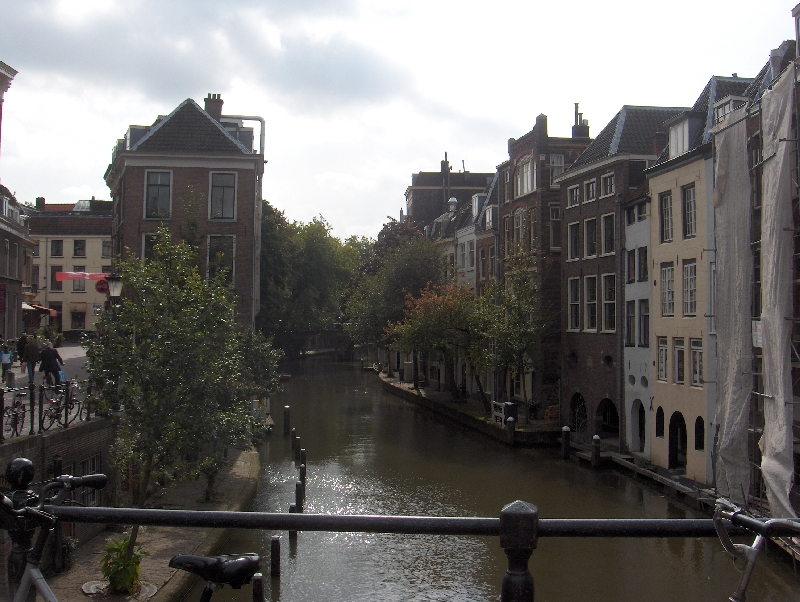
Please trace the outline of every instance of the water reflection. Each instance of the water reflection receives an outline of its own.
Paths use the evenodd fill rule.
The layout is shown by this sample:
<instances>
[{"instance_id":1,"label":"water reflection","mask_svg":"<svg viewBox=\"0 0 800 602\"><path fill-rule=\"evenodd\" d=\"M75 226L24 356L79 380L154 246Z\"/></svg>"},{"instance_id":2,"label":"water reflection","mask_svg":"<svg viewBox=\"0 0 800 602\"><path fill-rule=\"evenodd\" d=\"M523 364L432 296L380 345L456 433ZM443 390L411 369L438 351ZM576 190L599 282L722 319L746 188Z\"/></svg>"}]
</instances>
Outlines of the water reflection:
<instances>
[{"instance_id":1,"label":"water reflection","mask_svg":"<svg viewBox=\"0 0 800 602\"><path fill-rule=\"evenodd\" d=\"M362 373L357 366L310 361L290 367L293 378L273 401L279 427L261 449L262 479L253 510L285 513L294 499L294 484L298 477L288 438L282 437L282 406L291 405L292 426L296 427L308 456L306 511L311 513L497 516L504 505L519 498L539 505L541 517L686 517L695 515L671 500L614 471L595 471L560 459L550 450L512 450L470 431L454 427L381 390L374 373ZM290 602L370 600L497 600L507 563L496 538L301 532L295 547L282 535L283 576L268 589L270 599ZM739 576L715 539L543 539L531 559L537 601L635 601L652 598L666 601L723 600L734 591ZM747 596L750 601L800 600L790 565L764 561L757 570ZM264 555L267 571L271 532L235 532L223 551L257 551ZM226 592L217 596L246 601L250 591ZM186 599L198 599L199 590Z\"/></svg>"}]
</instances>

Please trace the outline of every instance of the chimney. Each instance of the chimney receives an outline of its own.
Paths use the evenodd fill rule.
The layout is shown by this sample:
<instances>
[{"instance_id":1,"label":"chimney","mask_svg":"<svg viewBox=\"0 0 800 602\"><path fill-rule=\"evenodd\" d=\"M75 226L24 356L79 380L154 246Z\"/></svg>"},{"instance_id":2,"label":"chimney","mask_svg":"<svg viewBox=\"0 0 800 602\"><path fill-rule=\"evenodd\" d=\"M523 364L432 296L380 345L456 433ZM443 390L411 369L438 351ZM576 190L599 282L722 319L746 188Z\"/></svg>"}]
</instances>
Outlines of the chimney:
<instances>
[{"instance_id":1,"label":"chimney","mask_svg":"<svg viewBox=\"0 0 800 602\"><path fill-rule=\"evenodd\" d=\"M769 60L771 68L771 79L773 80L779 76L781 71L781 65L782 59L781 54L779 49L773 49L770 54Z\"/></svg>"},{"instance_id":2,"label":"chimney","mask_svg":"<svg viewBox=\"0 0 800 602\"><path fill-rule=\"evenodd\" d=\"M37 210L44 210L45 206L45 198L43 197L37 197L36 200L35 206Z\"/></svg>"},{"instance_id":3,"label":"chimney","mask_svg":"<svg viewBox=\"0 0 800 602\"><path fill-rule=\"evenodd\" d=\"M457 209L458 201L455 197L451 197L448 201L448 208L449 216L451 219L454 215Z\"/></svg>"},{"instance_id":4,"label":"chimney","mask_svg":"<svg viewBox=\"0 0 800 602\"><path fill-rule=\"evenodd\" d=\"M223 101L220 94L213 94L209 93L205 99L205 111L218 122L221 121Z\"/></svg>"},{"instance_id":5,"label":"chimney","mask_svg":"<svg viewBox=\"0 0 800 602\"><path fill-rule=\"evenodd\" d=\"M572 128L572 138L589 138L589 129L588 120L583 118L583 114L579 110L579 103L575 103L575 123Z\"/></svg>"},{"instance_id":6,"label":"chimney","mask_svg":"<svg viewBox=\"0 0 800 602\"><path fill-rule=\"evenodd\" d=\"M667 134L661 131L657 131L653 134L652 141L652 154L658 156L662 153L667 144Z\"/></svg>"}]
</instances>

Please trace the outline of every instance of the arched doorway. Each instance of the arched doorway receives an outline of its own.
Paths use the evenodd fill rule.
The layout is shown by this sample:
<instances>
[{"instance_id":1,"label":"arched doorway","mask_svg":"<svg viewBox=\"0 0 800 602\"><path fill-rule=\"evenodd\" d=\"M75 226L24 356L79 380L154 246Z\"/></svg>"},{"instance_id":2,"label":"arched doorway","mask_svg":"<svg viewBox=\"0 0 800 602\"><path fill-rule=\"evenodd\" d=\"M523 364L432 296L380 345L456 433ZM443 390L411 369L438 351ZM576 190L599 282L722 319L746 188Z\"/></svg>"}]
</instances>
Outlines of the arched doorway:
<instances>
[{"instance_id":1,"label":"arched doorway","mask_svg":"<svg viewBox=\"0 0 800 602\"><path fill-rule=\"evenodd\" d=\"M631 450L638 452L645 452L645 447L646 419L646 415L641 399L635 399L631 405Z\"/></svg>"},{"instance_id":2,"label":"arched doorway","mask_svg":"<svg viewBox=\"0 0 800 602\"><path fill-rule=\"evenodd\" d=\"M674 412L670 418L669 427L669 469L680 469L686 467L687 449L687 432L685 420L680 412Z\"/></svg>"},{"instance_id":3,"label":"arched doorway","mask_svg":"<svg viewBox=\"0 0 800 602\"><path fill-rule=\"evenodd\" d=\"M596 432L601 438L619 438L619 417L617 409L615 405L610 399L607 398L602 400L598 406L596 414Z\"/></svg>"},{"instance_id":4,"label":"arched doorway","mask_svg":"<svg viewBox=\"0 0 800 602\"><path fill-rule=\"evenodd\" d=\"M585 401L583 397L580 393L575 393L572 397L570 403L570 426L576 434L584 436L587 434L587 413Z\"/></svg>"}]
</instances>

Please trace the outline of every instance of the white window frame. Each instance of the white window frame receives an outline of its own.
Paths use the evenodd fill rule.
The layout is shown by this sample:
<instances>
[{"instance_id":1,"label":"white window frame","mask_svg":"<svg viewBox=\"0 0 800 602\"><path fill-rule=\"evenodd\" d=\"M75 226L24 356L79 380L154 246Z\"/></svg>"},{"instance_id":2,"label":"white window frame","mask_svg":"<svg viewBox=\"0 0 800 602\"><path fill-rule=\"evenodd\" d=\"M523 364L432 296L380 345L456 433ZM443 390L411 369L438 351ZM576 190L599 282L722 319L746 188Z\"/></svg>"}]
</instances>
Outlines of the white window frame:
<instances>
[{"instance_id":1,"label":"white window frame","mask_svg":"<svg viewBox=\"0 0 800 602\"><path fill-rule=\"evenodd\" d=\"M153 220L160 221L172 219L172 207L174 195L174 175L172 170L166 169L153 169L149 170L145 170L144 177L144 189L143 208L142 219L147 220ZM168 216L153 216L151 217L147 215L147 205L148 201L147 197L148 191L148 176L152 173L169 173L169 201Z\"/></svg>"},{"instance_id":2,"label":"white window frame","mask_svg":"<svg viewBox=\"0 0 800 602\"><path fill-rule=\"evenodd\" d=\"M556 188L560 185L553 183L553 180L559 176L564 173L564 154L550 154L550 186Z\"/></svg>"},{"instance_id":3,"label":"white window frame","mask_svg":"<svg viewBox=\"0 0 800 602\"><path fill-rule=\"evenodd\" d=\"M469 267L475 269L475 241L471 239L468 243L468 251Z\"/></svg>"},{"instance_id":4,"label":"white window frame","mask_svg":"<svg viewBox=\"0 0 800 602\"><path fill-rule=\"evenodd\" d=\"M141 244L141 250L140 259L146 259L145 253L146 249L146 241L148 237L155 237L159 234L156 232L148 232L146 233L142 233L141 238L142 243Z\"/></svg>"},{"instance_id":5,"label":"white window frame","mask_svg":"<svg viewBox=\"0 0 800 602\"><path fill-rule=\"evenodd\" d=\"M593 217L584 220L584 226L583 230L584 238L584 258L592 258L597 256L597 235L598 231L597 226L597 219ZM589 222L594 222L594 250L591 254L589 251L589 246L590 238L587 234L587 229Z\"/></svg>"},{"instance_id":6,"label":"white window frame","mask_svg":"<svg viewBox=\"0 0 800 602\"><path fill-rule=\"evenodd\" d=\"M208 280L210 273L210 257L209 255L211 248L210 242L212 237L232 238L232 255L230 279L231 285L235 284L236 272L236 259L237 239L237 235L221 234L208 234L206 237L206 271L205 276Z\"/></svg>"},{"instance_id":7,"label":"white window frame","mask_svg":"<svg viewBox=\"0 0 800 602\"><path fill-rule=\"evenodd\" d=\"M561 245L560 229L561 227L561 210L560 206L551 206L549 207L550 219L550 248L553 250L561 250ZM556 237L555 232L559 233L557 235L559 244L554 246L553 242Z\"/></svg>"},{"instance_id":8,"label":"white window frame","mask_svg":"<svg viewBox=\"0 0 800 602\"><path fill-rule=\"evenodd\" d=\"M491 245L488 252L489 260L489 278L494 280L495 276L496 256L496 249L495 245Z\"/></svg>"},{"instance_id":9,"label":"white window frame","mask_svg":"<svg viewBox=\"0 0 800 602\"><path fill-rule=\"evenodd\" d=\"M697 264L695 259L684 260L683 267L683 316L692 317L696 316L697 310Z\"/></svg>"},{"instance_id":10,"label":"white window frame","mask_svg":"<svg viewBox=\"0 0 800 602\"><path fill-rule=\"evenodd\" d=\"M625 316L625 336L624 345L627 347L635 347L637 339L636 336L637 327L636 300L627 300L625 304L626 311Z\"/></svg>"},{"instance_id":11,"label":"white window frame","mask_svg":"<svg viewBox=\"0 0 800 602\"><path fill-rule=\"evenodd\" d=\"M607 256L614 255L616 247L615 232L615 213L608 213L601 216L601 229L602 231L601 236L602 256ZM606 225L607 221L610 221L612 230L611 243L612 247L610 251L606 248L606 242L607 238L606 234Z\"/></svg>"},{"instance_id":12,"label":"white window frame","mask_svg":"<svg viewBox=\"0 0 800 602\"><path fill-rule=\"evenodd\" d=\"M597 332L598 328L598 321L599 317L598 312L597 275L584 276L584 296L585 300L584 327L584 331L591 332Z\"/></svg>"},{"instance_id":13,"label":"white window frame","mask_svg":"<svg viewBox=\"0 0 800 602\"><path fill-rule=\"evenodd\" d=\"M535 190L536 184L536 171L534 158L532 157L517 164L514 175L514 199L523 196Z\"/></svg>"},{"instance_id":14,"label":"white window frame","mask_svg":"<svg viewBox=\"0 0 800 602\"><path fill-rule=\"evenodd\" d=\"M659 194L659 206L660 228L660 239L662 243L672 242L674 238L672 202L672 191L666 191Z\"/></svg>"},{"instance_id":15,"label":"white window frame","mask_svg":"<svg viewBox=\"0 0 800 602\"><path fill-rule=\"evenodd\" d=\"M580 306L580 302L581 286L579 277L568 278L568 304L569 306L567 331L576 332L580 331L580 319L581 315Z\"/></svg>"},{"instance_id":16,"label":"white window frame","mask_svg":"<svg viewBox=\"0 0 800 602\"><path fill-rule=\"evenodd\" d=\"M681 188L683 223L683 239L695 238L697 234L696 190L693 184Z\"/></svg>"},{"instance_id":17,"label":"white window frame","mask_svg":"<svg viewBox=\"0 0 800 602\"><path fill-rule=\"evenodd\" d=\"M696 387L702 387L704 383L702 374L703 370L703 343L702 339L696 339L692 338L690 341L690 364L691 386Z\"/></svg>"},{"instance_id":18,"label":"white window frame","mask_svg":"<svg viewBox=\"0 0 800 602\"><path fill-rule=\"evenodd\" d=\"M604 198L615 195L615 175L612 171L611 173L604 174L600 177L601 187L601 194L600 198Z\"/></svg>"},{"instance_id":19,"label":"white window frame","mask_svg":"<svg viewBox=\"0 0 800 602\"><path fill-rule=\"evenodd\" d=\"M577 207L580 203L580 185L575 185L567 188L567 207Z\"/></svg>"},{"instance_id":20,"label":"white window frame","mask_svg":"<svg viewBox=\"0 0 800 602\"><path fill-rule=\"evenodd\" d=\"M716 262L710 262L710 280L709 303L709 333L716 333L716 318L715 320L717 290L716 289Z\"/></svg>"},{"instance_id":21,"label":"white window frame","mask_svg":"<svg viewBox=\"0 0 800 602\"><path fill-rule=\"evenodd\" d=\"M661 298L662 316L667 317L674 316L674 264L670 262L661 265Z\"/></svg>"},{"instance_id":22,"label":"white window frame","mask_svg":"<svg viewBox=\"0 0 800 602\"><path fill-rule=\"evenodd\" d=\"M689 139L689 123L688 119L685 119L669 128L669 155L670 159L683 154L688 151Z\"/></svg>"},{"instance_id":23,"label":"white window frame","mask_svg":"<svg viewBox=\"0 0 800 602\"><path fill-rule=\"evenodd\" d=\"M567 228L568 256L567 261L576 261L580 259L580 230L581 222L573 222L568 224ZM577 253L573 256L572 253L574 249Z\"/></svg>"},{"instance_id":24,"label":"white window frame","mask_svg":"<svg viewBox=\"0 0 800 602\"><path fill-rule=\"evenodd\" d=\"M518 245L522 243L523 239L524 217L524 211L520 209L513 214L513 238L514 244Z\"/></svg>"},{"instance_id":25,"label":"white window frame","mask_svg":"<svg viewBox=\"0 0 800 602\"><path fill-rule=\"evenodd\" d=\"M639 311L638 324L639 334L637 343L638 347L649 348L649 336L650 316L649 299L639 299L638 304L638 313Z\"/></svg>"},{"instance_id":26,"label":"white window frame","mask_svg":"<svg viewBox=\"0 0 800 602\"><path fill-rule=\"evenodd\" d=\"M584 192L583 197L583 203L587 203L594 202L597 198L596 182L596 178L583 182L583 188Z\"/></svg>"},{"instance_id":27,"label":"white window frame","mask_svg":"<svg viewBox=\"0 0 800 602\"><path fill-rule=\"evenodd\" d=\"M459 243L460 266L461 270L465 269L466 265L466 247L465 243Z\"/></svg>"},{"instance_id":28,"label":"white window frame","mask_svg":"<svg viewBox=\"0 0 800 602\"><path fill-rule=\"evenodd\" d=\"M667 337L657 337L658 353L658 362L657 369L658 367L657 379L663 382L667 382L668 366L668 354Z\"/></svg>"},{"instance_id":29,"label":"white window frame","mask_svg":"<svg viewBox=\"0 0 800 602\"><path fill-rule=\"evenodd\" d=\"M208 191L209 189L208 200L208 219L211 221L224 221L228 222L237 220L238 205L237 201L238 195L238 173L235 171L211 171L209 174ZM232 208L233 210L233 217L216 217L212 215L213 199L213 192L214 188L213 183L213 179L215 175L234 175Z\"/></svg>"},{"instance_id":30,"label":"white window frame","mask_svg":"<svg viewBox=\"0 0 800 602\"><path fill-rule=\"evenodd\" d=\"M81 279L82 280L72 280L72 292L86 292L86 281ZM86 272L86 266L84 265L73 265L73 272Z\"/></svg>"},{"instance_id":31,"label":"white window frame","mask_svg":"<svg viewBox=\"0 0 800 602\"><path fill-rule=\"evenodd\" d=\"M685 346L685 339L681 337L675 337L673 340L673 353L674 369L673 380L675 384L685 384L685 365L686 361Z\"/></svg>"},{"instance_id":32,"label":"white window frame","mask_svg":"<svg viewBox=\"0 0 800 602\"><path fill-rule=\"evenodd\" d=\"M602 310L602 332L616 332L616 275L613 273L606 273L601 275L603 312Z\"/></svg>"},{"instance_id":33,"label":"white window frame","mask_svg":"<svg viewBox=\"0 0 800 602\"><path fill-rule=\"evenodd\" d=\"M102 240L101 243L101 258L111 258L113 255L113 240ZM108 252L105 250L108 249Z\"/></svg>"}]
</instances>

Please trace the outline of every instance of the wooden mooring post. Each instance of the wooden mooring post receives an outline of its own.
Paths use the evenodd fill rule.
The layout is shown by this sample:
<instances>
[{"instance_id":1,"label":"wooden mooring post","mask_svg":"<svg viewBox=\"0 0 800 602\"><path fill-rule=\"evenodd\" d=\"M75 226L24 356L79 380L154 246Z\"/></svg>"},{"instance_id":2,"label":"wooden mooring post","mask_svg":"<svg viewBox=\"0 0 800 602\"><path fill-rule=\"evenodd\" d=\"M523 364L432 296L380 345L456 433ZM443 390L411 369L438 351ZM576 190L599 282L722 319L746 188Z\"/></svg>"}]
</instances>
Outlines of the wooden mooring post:
<instances>
[{"instance_id":1,"label":"wooden mooring post","mask_svg":"<svg viewBox=\"0 0 800 602\"><path fill-rule=\"evenodd\" d=\"M283 423L283 427L284 435L289 435L291 431L290 430L290 405L284 406Z\"/></svg>"},{"instance_id":2,"label":"wooden mooring post","mask_svg":"<svg viewBox=\"0 0 800 602\"><path fill-rule=\"evenodd\" d=\"M571 448L571 434L569 426L562 427L561 452L562 459L568 460L570 456Z\"/></svg>"},{"instance_id":3,"label":"wooden mooring post","mask_svg":"<svg viewBox=\"0 0 800 602\"><path fill-rule=\"evenodd\" d=\"M252 598L253 602L264 602L265 598L264 595L264 591L263 578L262 573L258 572L253 575L252 582Z\"/></svg>"},{"instance_id":4,"label":"wooden mooring post","mask_svg":"<svg viewBox=\"0 0 800 602\"><path fill-rule=\"evenodd\" d=\"M281 550L280 536L275 535L271 537L270 556L270 573L272 577L279 577L281 572L280 559L280 548Z\"/></svg>"},{"instance_id":5,"label":"wooden mooring post","mask_svg":"<svg viewBox=\"0 0 800 602\"><path fill-rule=\"evenodd\" d=\"M305 496L304 493L304 487L302 481L296 481L295 488L295 505L297 513L303 513L303 501Z\"/></svg>"},{"instance_id":6,"label":"wooden mooring post","mask_svg":"<svg viewBox=\"0 0 800 602\"><path fill-rule=\"evenodd\" d=\"M592 439L591 452L591 466L594 468L599 468L601 463L600 448L600 439L599 435L594 435Z\"/></svg>"}]
</instances>

